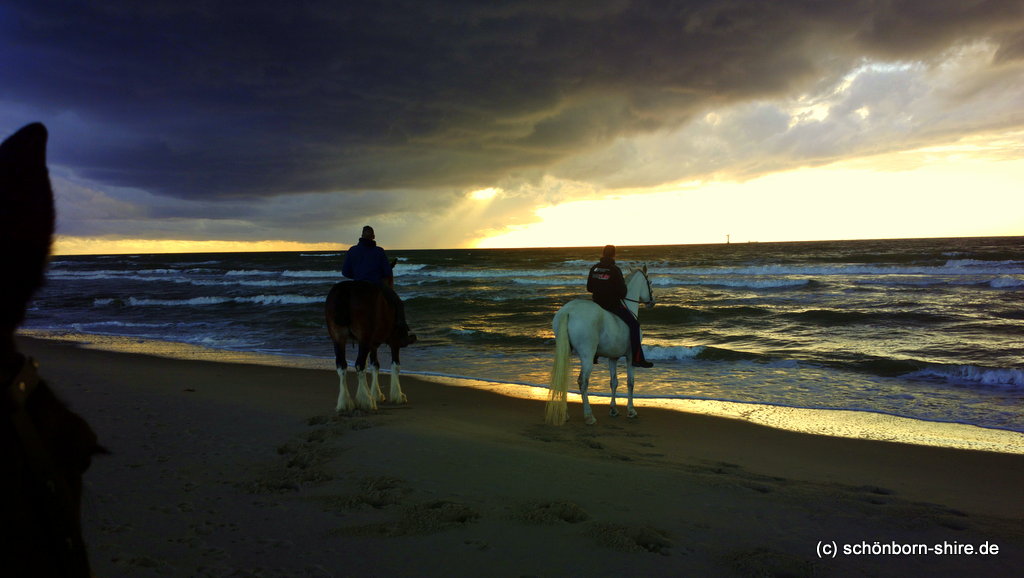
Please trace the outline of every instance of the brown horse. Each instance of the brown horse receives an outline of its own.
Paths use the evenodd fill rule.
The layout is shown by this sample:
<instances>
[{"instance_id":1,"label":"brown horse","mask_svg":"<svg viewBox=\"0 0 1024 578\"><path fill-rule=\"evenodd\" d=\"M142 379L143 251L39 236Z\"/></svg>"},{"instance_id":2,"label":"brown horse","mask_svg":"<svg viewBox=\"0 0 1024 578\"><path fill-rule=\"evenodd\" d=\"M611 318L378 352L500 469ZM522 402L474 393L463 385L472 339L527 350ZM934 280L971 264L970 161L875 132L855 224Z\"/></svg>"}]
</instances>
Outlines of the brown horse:
<instances>
[{"instance_id":1,"label":"brown horse","mask_svg":"<svg viewBox=\"0 0 1024 578\"><path fill-rule=\"evenodd\" d=\"M325 302L325 313L329 334L333 342L336 361L336 369L340 379L340 390L336 410L340 412L355 409L376 410L378 401L389 399L393 403L405 403L408 399L401 389L399 378L401 342L394 334L395 314L379 287L371 283L360 281L346 281L334 284ZM391 386L388 398L384 397L379 384L379 362L376 349L386 343L390 348L392 360L391 371ZM354 401L349 392L346 382L347 363L344 349L350 336L359 345L355 366L357 378L357 391ZM372 386L367 384L366 369L367 356L369 357L372 376Z\"/></svg>"},{"instance_id":2,"label":"brown horse","mask_svg":"<svg viewBox=\"0 0 1024 578\"><path fill-rule=\"evenodd\" d=\"M3 386L0 454L5 463L0 480L3 520L0 524L0 567L5 576L90 576L90 571L80 523L81 479L94 454L105 453L88 424L64 405L38 376L35 362L17 352L13 337L33 293L42 285L54 224L53 198L44 157L48 133L42 124L32 124L18 131L0 145L0 287L0 382Z\"/></svg>"}]
</instances>

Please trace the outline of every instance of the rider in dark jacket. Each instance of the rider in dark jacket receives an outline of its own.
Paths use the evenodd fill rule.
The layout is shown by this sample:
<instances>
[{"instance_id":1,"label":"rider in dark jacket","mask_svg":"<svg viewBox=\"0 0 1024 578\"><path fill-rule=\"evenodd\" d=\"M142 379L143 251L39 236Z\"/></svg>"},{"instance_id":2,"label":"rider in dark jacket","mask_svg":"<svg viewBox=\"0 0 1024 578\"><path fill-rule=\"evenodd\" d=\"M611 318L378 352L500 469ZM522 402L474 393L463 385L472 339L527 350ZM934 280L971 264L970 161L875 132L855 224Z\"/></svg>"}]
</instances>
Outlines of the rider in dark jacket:
<instances>
[{"instance_id":1,"label":"rider in dark jacket","mask_svg":"<svg viewBox=\"0 0 1024 578\"><path fill-rule=\"evenodd\" d=\"M625 306L622 301L626 296L627 288L621 271L615 263L615 246L607 245L604 249L602 259L590 269L587 284L587 290L592 293L594 302L623 320L629 329L632 352L632 366L650 368L654 365L645 359L641 345L641 334L638 320Z\"/></svg>"},{"instance_id":2,"label":"rider in dark jacket","mask_svg":"<svg viewBox=\"0 0 1024 578\"><path fill-rule=\"evenodd\" d=\"M374 229L368 225L363 228L361 237L357 245L353 246L347 251L342 268L342 273L345 277L355 280L368 282L380 287L384 296L395 311L395 334L400 340L402 346L414 343L417 339L415 334L411 334L405 316L404 305L393 288L393 264L389 262L383 249L376 244Z\"/></svg>"}]
</instances>

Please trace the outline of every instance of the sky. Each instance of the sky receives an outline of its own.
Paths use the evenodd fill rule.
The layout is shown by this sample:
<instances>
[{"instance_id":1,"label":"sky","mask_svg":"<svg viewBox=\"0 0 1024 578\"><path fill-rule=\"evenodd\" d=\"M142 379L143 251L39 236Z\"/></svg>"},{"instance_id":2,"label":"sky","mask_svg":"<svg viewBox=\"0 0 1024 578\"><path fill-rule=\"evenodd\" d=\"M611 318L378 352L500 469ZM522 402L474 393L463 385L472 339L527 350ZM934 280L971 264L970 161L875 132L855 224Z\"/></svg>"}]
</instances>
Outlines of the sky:
<instances>
[{"instance_id":1,"label":"sky","mask_svg":"<svg viewBox=\"0 0 1024 578\"><path fill-rule=\"evenodd\" d=\"M524 1L271 2L6 0L0 7L0 138L35 120L50 130L48 160L57 203L57 253L118 253L262 250L334 250L355 243L364 224L374 225L380 245L393 249L530 246L580 246L917 237L1024 235L1024 5L1018 0L914 0Z\"/></svg>"}]
</instances>

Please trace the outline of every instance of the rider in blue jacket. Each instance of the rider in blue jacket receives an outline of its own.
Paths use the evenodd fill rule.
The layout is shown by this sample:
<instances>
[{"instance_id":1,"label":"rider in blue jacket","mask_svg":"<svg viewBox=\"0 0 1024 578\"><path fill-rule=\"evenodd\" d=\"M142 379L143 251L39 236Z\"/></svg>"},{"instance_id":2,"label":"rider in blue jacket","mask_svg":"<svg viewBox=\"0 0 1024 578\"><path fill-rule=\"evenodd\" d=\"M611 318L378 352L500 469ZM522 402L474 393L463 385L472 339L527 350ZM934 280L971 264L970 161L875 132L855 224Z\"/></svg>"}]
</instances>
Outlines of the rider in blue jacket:
<instances>
[{"instance_id":1,"label":"rider in blue jacket","mask_svg":"<svg viewBox=\"0 0 1024 578\"><path fill-rule=\"evenodd\" d=\"M625 306L622 300L626 297L627 289L621 270L615 263L615 246L607 245L604 249L601 260L590 269L587 284L587 290L592 293L593 301L605 309L617 316L625 322L629 330L632 353L632 365L637 367L650 368L654 365L645 359L641 344L641 335L639 321Z\"/></svg>"},{"instance_id":2,"label":"rider in blue jacket","mask_svg":"<svg viewBox=\"0 0 1024 578\"><path fill-rule=\"evenodd\" d=\"M376 245L374 229L368 225L363 227L361 236L357 245L353 246L347 251L342 268L342 274L349 279L368 282L380 287L384 296L395 311L395 333L403 347L416 341L416 335L409 333L409 328L405 316L404 305L393 288L393 264L388 260L383 248Z\"/></svg>"}]
</instances>

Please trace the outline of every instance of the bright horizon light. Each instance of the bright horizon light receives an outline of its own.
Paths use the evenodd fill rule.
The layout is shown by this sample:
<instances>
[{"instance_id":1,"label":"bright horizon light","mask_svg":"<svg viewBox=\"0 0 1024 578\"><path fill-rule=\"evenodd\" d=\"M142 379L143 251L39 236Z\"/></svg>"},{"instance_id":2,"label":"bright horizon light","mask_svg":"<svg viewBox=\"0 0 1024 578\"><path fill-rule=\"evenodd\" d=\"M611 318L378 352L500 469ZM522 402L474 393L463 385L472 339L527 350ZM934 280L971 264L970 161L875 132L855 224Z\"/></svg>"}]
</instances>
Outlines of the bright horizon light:
<instances>
[{"instance_id":1,"label":"bright horizon light","mask_svg":"<svg viewBox=\"0 0 1024 578\"><path fill-rule=\"evenodd\" d=\"M638 245L694 244L727 242L765 242L911 238L1024 236L1024 195L1020 191L1024 178L1024 160L1002 160L972 156L973 149L956 147L947 151L926 149L773 174L742 183L730 182L691 183L653 192L626 191L604 199L575 201L536 209L537 222L488 232L471 244L478 248Z\"/></svg>"}]
</instances>

